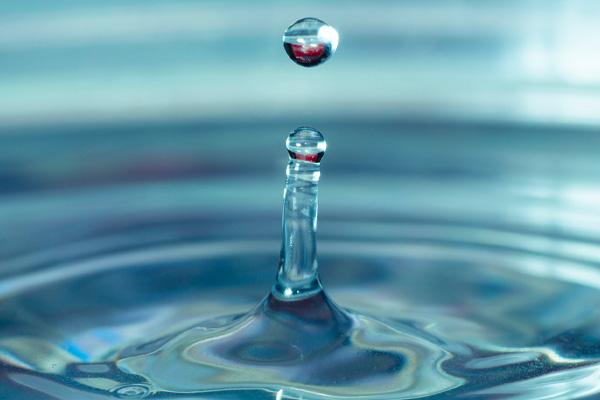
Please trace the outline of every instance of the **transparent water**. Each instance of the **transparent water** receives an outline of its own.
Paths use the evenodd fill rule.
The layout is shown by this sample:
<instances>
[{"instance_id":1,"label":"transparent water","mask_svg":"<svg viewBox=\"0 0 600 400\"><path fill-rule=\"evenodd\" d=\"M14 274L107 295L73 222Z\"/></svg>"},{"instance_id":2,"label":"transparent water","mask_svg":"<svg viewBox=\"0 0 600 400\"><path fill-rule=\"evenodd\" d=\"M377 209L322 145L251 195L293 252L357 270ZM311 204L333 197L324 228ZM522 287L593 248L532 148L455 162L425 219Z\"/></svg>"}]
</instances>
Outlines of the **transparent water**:
<instances>
[{"instance_id":1,"label":"transparent water","mask_svg":"<svg viewBox=\"0 0 600 400\"><path fill-rule=\"evenodd\" d=\"M460 380L449 378L436 367L449 356L447 352L424 338L401 331L401 326L395 326L341 308L331 301L323 289L317 272L316 237L320 162L327 145L322 134L313 128L301 127L290 133L286 143L289 154L283 204L282 243L277 277L269 295L248 313L201 322L198 326L158 340L150 345L144 344L124 355L117 363L119 370L144 378L148 390L182 393L208 393L214 397L244 391L278 389L278 396L305 398L343 398L359 396L374 399L392 396L417 397L446 390L457 385Z\"/></svg>"},{"instance_id":2,"label":"transparent water","mask_svg":"<svg viewBox=\"0 0 600 400\"><path fill-rule=\"evenodd\" d=\"M597 138L594 132L528 127L408 124L353 124L351 128L336 121L324 127L330 143L320 188L319 271L328 295L355 324L378 337L352 337L354 343L376 344L391 369L403 371L399 382L355 382L356 396L367 390L381 398L592 398L597 395L600 244L597 239L598 213L594 180L599 166L592 162ZM222 350L253 361L271 383L253 387L254 377L246 370L222 377L204 391L191 384L185 369L169 370L171 362L194 364L193 348L186 340L189 333L206 335L254 309L254 316L274 281L280 246L282 170L285 162L278 124L261 137L247 134L265 125L231 127L223 137L237 137L230 157L212 158L212 169L186 164L186 150L205 160L211 155L194 132L207 126L155 128L155 134L146 126L117 129L104 148L116 170L98 171L91 162L81 162L84 149L100 145L100 139L77 140L67 133L50 138L31 132L11 139L10 151L2 145L3 161L16 153L24 163L30 155L28 187L5 186L0 213L3 223L0 329L0 393L5 399L192 398L322 398L322 387L292 368L297 354L283 353L278 345L266 349L281 365L275 370L251 348ZM147 154L166 154L166 136L178 161L167 170L135 175ZM319 377L359 380L351 368L320 361L314 365ZM385 149L348 132L363 132L368 128L373 138L386 139ZM249 171L243 157L256 147L266 156L255 160ZM162 354L160 348L175 341L189 352ZM332 397L349 397L341 384L324 388ZM153 380L138 371L149 369L147 354L155 355ZM384 338L402 336L406 346L390 345ZM464 139L458 143L445 135L449 128ZM42 182L33 179L42 168L47 174ZM61 148L47 145L63 138ZM294 333L283 330L277 333L286 338ZM428 146L428 153L411 151ZM518 151L512 144L521 137ZM349 323L343 316L335 324Z\"/></svg>"},{"instance_id":3,"label":"transparent water","mask_svg":"<svg viewBox=\"0 0 600 400\"><path fill-rule=\"evenodd\" d=\"M313 67L321 64L328 60L335 52L337 48L339 37L336 30L321 20L314 18L304 18L297 21L286 29L283 36L283 45L286 52L292 61L301 66L308 67Z\"/></svg>"}]
</instances>

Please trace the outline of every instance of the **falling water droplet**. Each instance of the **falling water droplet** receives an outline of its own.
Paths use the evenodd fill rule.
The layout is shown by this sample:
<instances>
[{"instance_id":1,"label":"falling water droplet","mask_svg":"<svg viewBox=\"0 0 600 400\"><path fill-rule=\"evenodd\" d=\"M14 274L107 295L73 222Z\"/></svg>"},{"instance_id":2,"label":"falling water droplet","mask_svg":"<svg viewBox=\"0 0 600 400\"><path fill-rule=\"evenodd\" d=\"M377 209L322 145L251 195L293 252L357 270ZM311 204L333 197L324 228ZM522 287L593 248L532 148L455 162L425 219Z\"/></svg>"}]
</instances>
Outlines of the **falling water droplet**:
<instances>
[{"instance_id":1,"label":"falling water droplet","mask_svg":"<svg viewBox=\"0 0 600 400\"><path fill-rule=\"evenodd\" d=\"M339 39L337 31L329 25L319 19L313 18L304 18L289 26L284 33L283 40L284 47L291 60L300 65L306 67L312 67L320 64L328 60L336 51Z\"/></svg>"}]
</instances>

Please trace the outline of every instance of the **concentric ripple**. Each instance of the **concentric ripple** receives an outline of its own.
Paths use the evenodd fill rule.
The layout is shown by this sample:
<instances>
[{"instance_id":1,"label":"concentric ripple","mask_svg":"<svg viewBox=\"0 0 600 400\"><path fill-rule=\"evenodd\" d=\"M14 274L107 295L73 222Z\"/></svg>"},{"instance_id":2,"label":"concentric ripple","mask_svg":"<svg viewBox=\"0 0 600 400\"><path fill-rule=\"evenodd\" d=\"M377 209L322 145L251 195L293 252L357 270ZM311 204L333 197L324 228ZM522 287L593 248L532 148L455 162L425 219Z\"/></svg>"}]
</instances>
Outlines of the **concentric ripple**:
<instances>
[{"instance_id":1,"label":"concentric ripple","mask_svg":"<svg viewBox=\"0 0 600 400\"><path fill-rule=\"evenodd\" d=\"M311 297L292 302L282 301L270 295L250 313L216 327L200 326L182 333L151 354L133 357L119 361L118 367L126 372L144 377L164 391L220 394L229 393L242 389L269 389L275 391L285 388L286 395L301 398L360 398L385 399L391 396L420 397L444 391L459 385L463 380L443 374L438 366L451 355L441 348L420 337L408 334L367 317L351 314L339 309L322 292Z\"/></svg>"},{"instance_id":2,"label":"concentric ripple","mask_svg":"<svg viewBox=\"0 0 600 400\"><path fill-rule=\"evenodd\" d=\"M319 256L322 282L339 309L325 296L301 309L311 310L310 315L336 314L330 325L299 326L292 313L282 320L269 318L277 304L272 298L261 300L272 282L278 244L276 240L183 243L128 250L67 262L0 282L0 322L4 328L0 343L0 366L3 398L149 398L176 398L191 395L201 398L293 398L370 397L397 399L421 397L451 399L470 395L484 397L543 399L551 392L559 399L579 398L600 393L594 382L600 359L598 320L600 280L596 277L600 258L595 243L485 228L434 224L388 224L331 222L323 225ZM389 368L371 382L358 381L352 373L358 364L367 365L372 357L385 358ZM227 335L242 339L237 346L218 346L218 338ZM337 355L323 360L320 349ZM314 350L307 362L305 345ZM271 331L271 337L260 336L261 329ZM350 333L338 340L340 330ZM361 355L359 348L372 349Z\"/></svg>"}]
</instances>

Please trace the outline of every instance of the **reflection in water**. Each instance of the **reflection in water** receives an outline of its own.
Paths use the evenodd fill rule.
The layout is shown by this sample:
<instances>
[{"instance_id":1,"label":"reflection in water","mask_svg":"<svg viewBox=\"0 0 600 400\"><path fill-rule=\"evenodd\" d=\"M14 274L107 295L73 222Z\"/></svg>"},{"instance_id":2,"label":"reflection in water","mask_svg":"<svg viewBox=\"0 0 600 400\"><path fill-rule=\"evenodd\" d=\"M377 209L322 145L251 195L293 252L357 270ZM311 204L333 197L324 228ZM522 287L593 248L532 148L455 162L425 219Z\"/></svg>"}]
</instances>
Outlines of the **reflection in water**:
<instances>
[{"instance_id":1,"label":"reflection in water","mask_svg":"<svg viewBox=\"0 0 600 400\"><path fill-rule=\"evenodd\" d=\"M600 376L600 371L598 365L589 366L573 369L568 369L529 379L487 389L481 390L474 394L479 395L490 396L499 395L510 396L511 399L520 400L539 398L574 399L597 395L600 391L597 383Z\"/></svg>"}]
</instances>

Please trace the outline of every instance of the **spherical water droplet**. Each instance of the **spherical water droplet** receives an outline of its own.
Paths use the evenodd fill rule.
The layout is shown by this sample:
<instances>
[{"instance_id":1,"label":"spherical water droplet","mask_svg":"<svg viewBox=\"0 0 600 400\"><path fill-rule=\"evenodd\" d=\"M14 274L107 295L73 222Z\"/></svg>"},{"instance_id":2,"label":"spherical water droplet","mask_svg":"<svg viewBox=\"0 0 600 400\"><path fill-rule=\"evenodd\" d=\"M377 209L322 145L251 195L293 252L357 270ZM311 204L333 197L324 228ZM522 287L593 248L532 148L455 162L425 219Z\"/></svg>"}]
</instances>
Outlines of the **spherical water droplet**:
<instances>
[{"instance_id":1,"label":"spherical water droplet","mask_svg":"<svg viewBox=\"0 0 600 400\"><path fill-rule=\"evenodd\" d=\"M284 32L283 41L284 48L290 59L299 65L306 67L312 67L321 64L330 58L336 51L339 39L337 31L321 20L314 18L304 18L294 23Z\"/></svg>"},{"instance_id":2,"label":"spherical water droplet","mask_svg":"<svg viewBox=\"0 0 600 400\"><path fill-rule=\"evenodd\" d=\"M289 154L292 159L317 163L319 163L323 156L327 146L325 139L321 133L315 129L310 127L299 127L290 133L286 142L286 146Z\"/></svg>"}]
</instances>

